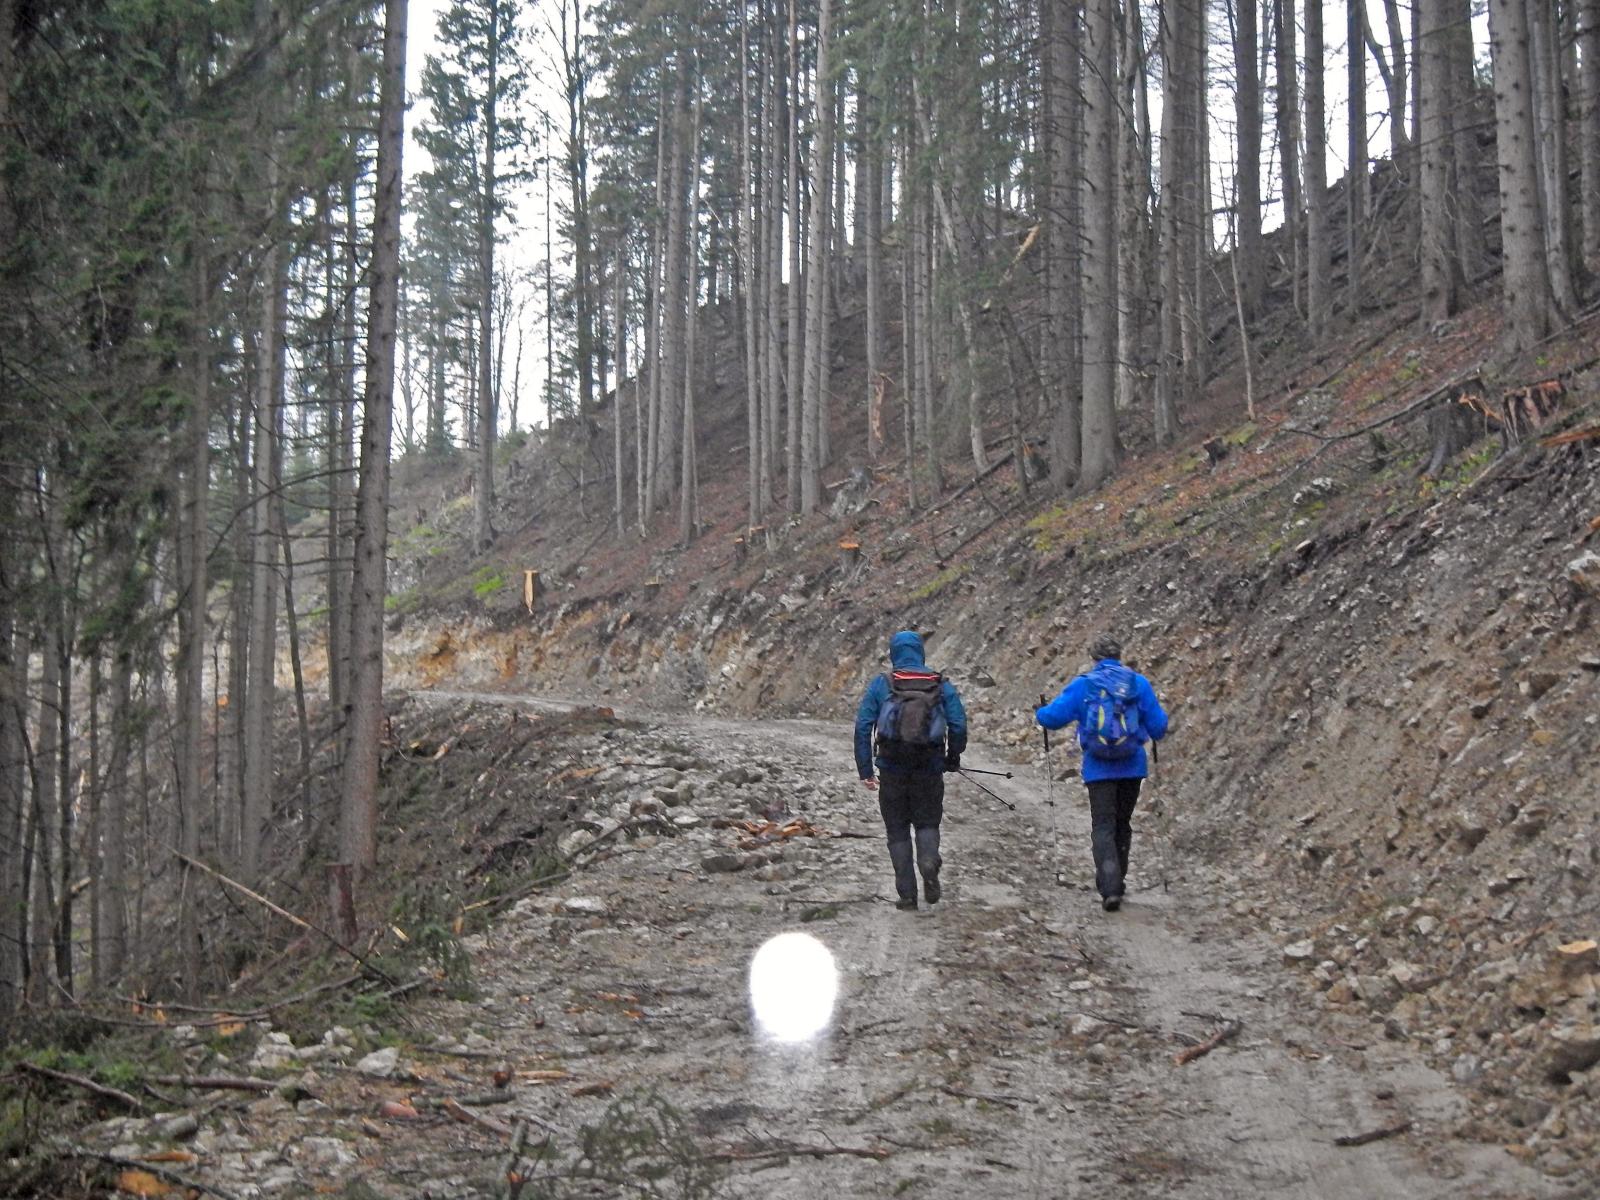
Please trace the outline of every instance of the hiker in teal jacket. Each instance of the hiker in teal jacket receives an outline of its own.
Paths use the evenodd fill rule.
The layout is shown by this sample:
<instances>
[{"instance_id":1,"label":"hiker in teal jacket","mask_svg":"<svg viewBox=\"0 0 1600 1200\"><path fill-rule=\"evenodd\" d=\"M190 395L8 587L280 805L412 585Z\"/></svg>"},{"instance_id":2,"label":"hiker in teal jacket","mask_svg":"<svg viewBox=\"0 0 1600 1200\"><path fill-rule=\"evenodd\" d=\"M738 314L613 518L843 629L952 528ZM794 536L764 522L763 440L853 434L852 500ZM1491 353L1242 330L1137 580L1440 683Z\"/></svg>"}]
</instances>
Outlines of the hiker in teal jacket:
<instances>
[{"instance_id":1,"label":"hiker in teal jacket","mask_svg":"<svg viewBox=\"0 0 1600 1200\"><path fill-rule=\"evenodd\" d=\"M905 911L917 909L917 872L921 872L924 898L930 905L940 900L940 825L942 820L943 772L958 770L967 741L966 711L954 686L925 665L923 639L914 631L900 631L889 640L891 672L876 675L865 690L856 715L854 749L859 778L866 789L877 791L898 893L897 907ZM924 688L924 709L933 719L929 740L910 743L887 738L879 720L896 696L896 689ZM913 829L915 833L915 863L913 859Z\"/></svg>"},{"instance_id":2,"label":"hiker in teal jacket","mask_svg":"<svg viewBox=\"0 0 1600 1200\"><path fill-rule=\"evenodd\" d=\"M1131 840L1131 820L1148 767L1144 740L1165 737L1169 719L1148 679L1121 664L1122 647L1115 637L1100 633L1088 645L1095 667L1072 680L1054 700L1036 710L1036 721L1047 730L1060 729L1076 722L1083 755L1082 775L1089 795L1092 823L1092 846L1098 888L1105 911L1116 911L1122 904ZM1119 701L1127 716L1111 716ZM1091 700L1096 728L1088 728Z\"/></svg>"}]
</instances>

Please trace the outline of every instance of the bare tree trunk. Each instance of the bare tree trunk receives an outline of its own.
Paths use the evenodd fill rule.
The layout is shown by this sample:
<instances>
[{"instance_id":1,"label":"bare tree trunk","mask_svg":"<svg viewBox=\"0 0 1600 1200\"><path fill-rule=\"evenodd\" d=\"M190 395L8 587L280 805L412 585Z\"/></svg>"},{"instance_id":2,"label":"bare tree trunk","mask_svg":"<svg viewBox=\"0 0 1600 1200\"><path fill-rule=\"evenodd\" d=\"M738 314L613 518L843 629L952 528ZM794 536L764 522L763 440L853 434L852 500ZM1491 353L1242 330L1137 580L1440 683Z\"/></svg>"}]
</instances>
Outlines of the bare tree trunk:
<instances>
[{"instance_id":1,"label":"bare tree trunk","mask_svg":"<svg viewBox=\"0 0 1600 1200\"><path fill-rule=\"evenodd\" d=\"M394 349L398 293L407 1L386 0L380 89L374 241L371 266L366 378L360 474L357 498L351 632L352 675L347 723L350 732L341 785L341 856L361 877L376 867L379 764L383 734L383 628L388 534L389 456L392 433Z\"/></svg>"},{"instance_id":2,"label":"bare tree trunk","mask_svg":"<svg viewBox=\"0 0 1600 1200\"><path fill-rule=\"evenodd\" d=\"M1176 439L1181 412L1189 406L1190 339L1186 334L1190 256L1184 250L1189 245L1191 196L1187 193L1195 174L1191 161L1197 145L1186 122L1185 111L1194 88L1189 73L1192 63L1188 50L1193 12L1188 0L1168 5L1162 29L1164 85L1175 101L1162 104L1161 160L1158 360L1153 417L1156 444L1165 446Z\"/></svg>"},{"instance_id":3,"label":"bare tree trunk","mask_svg":"<svg viewBox=\"0 0 1600 1200\"><path fill-rule=\"evenodd\" d=\"M1582 147L1582 200L1583 258L1588 270L1594 274L1600 274L1600 0L1579 0L1580 6L1581 79L1580 140Z\"/></svg>"},{"instance_id":4,"label":"bare tree trunk","mask_svg":"<svg viewBox=\"0 0 1600 1200\"><path fill-rule=\"evenodd\" d=\"M878 106L864 85L858 93L858 118L864 125L861 150L865 168L858 199L863 220L857 234L857 246L864 260L865 280L867 451L869 461L876 463L884 454L886 440L882 407L885 390L883 355L884 302L882 276L882 142L877 120Z\"/></svg>"},{"instance_id":5,"label":"bare tree trunk","mask_svg":"<svg viewBox=\"0 0 1600 1200\"><path fill-rule=\"evenodd\" d=\"M1368 153L1365 56L1363 50L1366 27L1365 0L1347 0L1347 53L1348 171L1346 183L1347 253L1346 283L1349 309L1353 319L1359 315L1362 284L1361 270L1366 214L1366 196L1369 174Z\"/></svg>"},{"instance_id":6,"label":"bare tree trunk","mask_svg":"<svg viewBox=\"0 0 1600 1200\"><path fill-rule=\"evenodd\" d=\"M1421 36L1416 51L1420 90L1420 259L1423 323L1428 326L1454 315L1461 305L1465 284L1452 209L1453 195L1458 182L1455 168L1453 126L1456 117L1451 108L1449 0L1418 0Z\"/></svg>"},{"instance_id":7,"label":"bare tree trunk","mask_svg":"<svg viewBox=\"0 0 1600 1200\"><path fill-rule=\"evenodd\" d=\"M698 291L699 242L697 234L699 220L701 159L701 129L704 89L697 77L688 166L684 280L685 322L682 391L682 430L680 514L680 544L687 546L696 535L698 524L698 503L696 465L695 395L696 383L696 335L699 306Z\"/></svg>"},{"instance_id":8,"label":"bare tree trunk","mask_svg":"<svg viewBox=\"0 0 1600 1200\"><path fill-rule=\"evenodd\" d=\"M1305 90L1305 119L1306 141L1305 186L1307 210L1308 300L1308 324L1313 339L1320 339L1326 331L1331 309L1331 254L1326 173L1327 127L1324 93L1326 52L1324 43L1322 4L1309 0L1305 8L1306 63Z\"/></svg>"},{"instance_id":9,"label":"bare tree trunk","mask_svg":"<svg viewBox=\"0 0 1600 1200\"><path fill-rule=\"evenodd\" d=\"M1472 0L1447 0L1450 10L1447 27L1449 90L1452 131L1452 195L1456 229L1455 239L1464 277L1470 281L1483 272L1489 261L1484 229L1484 210L1478 196L1481 152L1478 143L1474 99L1479 90L1473 33Z\"/></svg>"},{"instance_id":10,"label":"bare tree trunk","mask_svg":"<svg viewBox=\"0 0 1600 1200\"><path fill-rule=\"evenodd\" d=\"M1564 88L1557 45L1557 17L1552 3L1533 0L1526 6L1530 22L1530 59L1534 84L1533 107L1547 265L1553 303L1558 313L1568 319L1578 308L1573 272L1573 247L1571 206L1568 195L1569 172Z\"/></svg>"},{"instance_id":11,"label":"bare tree trunk","mask_svg":"<svg viewBox=\"0 0 1600 1200\"><path fill-rule=\"evenodd\" d=\"M626 323L625 318L627 261L625 231L618 230L614 267L613 332L613 356L614 378L612 413L613 419L613 463L615 520L618 539L622 539L625 532L625 492L624 485L625 463L623 434L623 384L626 373ZM636 413L639 382L636 376L634 383Z\"/></svg>"},{"instance_id":12,"label":"bare tree trunk","mask_svg":"<svg viewBox=\"0 0 1600 1200\"><path fill-rule=\"evenodd\" d=\"M497 410L492 350L495 261L496 154L498 135L498 74L500 41L498 0L487 5L488 25L485 35L487 81L483 114L482 186L476 232L479 263L477 382L477 440L478 464L475 478L473 552L483 553L496 537L491 520L496 499L494 481Z\"/></svg>"},{"instance_id":13,"label":"bare tree trunk","mask_svg":"<svg viewBox=\"0 0 1600 1200\"><path fill-rule=\"evenodd\" d=\"M1074 486L1080 478L1082 453L1081 277L1079 259L1082 247L1079 186L1081 175L1081 100L1078 13L1077 4L1048 3L1041 14L1044 61L1045 105L1045 173L1043 210L1045 218L1045 326L1040 351L1049 438L1050 484L1058 492Z\"/></svg>"},{"instance_id":14,"label":"bare tree trunk","mask_svg":"<svg viewBox=\"0 0 1600 1200\"><path fill-rule=\"evenodd\" d=\"M1490 0L1489 13L1494 81L1504 269L1502 279L1509 351L1520 351L1543 339L1553 329L1554 317L1540 199L1540 184L1532 100L1532 73L1530 35L1525 0Z\"/></svg>"},{"instance_id":15,"label":"bare tree trunk","mask_svg":"<svg viewBox=\"0 0 1600 1200\"><path fill-rule=\"evenodd\" d=\"M825 334L827 294L830 187L834 108L829 69L831 30L831 0L820 0L817 40L817 80L814 106L817 124L812 147L809 259L806 272L807 298L805 321L806 338L800 421L800 514L815 512L820 496L820 462L819 428L823 420L831 362Z\"/></svg>"},{"instance_id":16,"label":"bare tree trunk","mask_svg":"<svg viewBox=\"0 0 1600 1200\"><path fill-rule=\"evenodd\" d=\"M780 316L783 310L783 178L780 172L784 160L782 115L784 90L777 23L769 18L765 22L769 30L764 67L764 109L765 149L762 157L764 206L761 215L764 231L762 285L763 298L764 398L762 461L762 510L775 509L784 387Z\"/></svg>"},{"instance_id":17,"label":"bare tree trunk","mask_svg":"<svg viewBox=\"0 0 1600 1200\"><path fill-rule=\"evenodd\" d=\"M656 502L664 506L672 491L677 443L682 435L681 408L682 367L681 356L685 334L686 305L690 302L685 281L686 246L694 232L685 230L688 199L685 178L689 170L685 124L689 67L682 61L677 66L667 174L666 219L663 278L664 293L660 351L661 373L660 434L656 447Z\"/></svg>"},{"instance_id":18,"label":"bare tree trunk","mask_svg":"<svg viewBox=\"0 0 1600 1200\"><path fill-rule=\"evenodd\" d=\"M212 364L211 331L211 287L206 266L204 242L197 238L193 247L195 314L192 328L191 391L188 430L188 459L183 540L178 673L180 774L177 801L177 848L186 857L176 865L179 954L188 987L199 987L200 949L190 864L199 858L201 821L204 801L205 668L208 577L208 550L210 387Z\"/></svg>"},{"instance_id":19,"label":"bare tree trunk","mask_svg":"<svg viewBox=\"0 0 1600 1200\"><path fill-rule=\"evenodd\" d=\"M1233 42L1235 74L1235 109L1238 133L1237 142L1236 206L1238 214L1237 263L1243 307L1247 317L1253 319L1260 310L1263 286L1262 209L1260 151L1262 132L1262 98L1258 64L1258 0L1235 0L1236 14Z\"/></svg>"},{"instance_id":20,"label":"bare tree trunk","mask_svg":"<svg viewBox=\"0 0 1600 1200\"><path fill-rule=\"evenodd\" d=\"M1097 488L1115 472L1117 461L1115 394L1115 366L1117 339L1116 184L1117 97L1116 92L1116 0L1086 0L1083 34L1083 101L1085 145L1082 179L1083 247L1083 421L1081 489Z\"/></svg>"},{"instance_id":21,"label":"bare tree trunk","mask_svg":"<svg viewBox=\"0 0 1600 1200\"><path fill-rule=\"evenodd\" d=\"M27 924L27 895L25 890L24 821L27 798L24 770L26 711L27 646L8 598L0 603L0 1027L22 1003L25 975ZM0 465L0 525L14 529L18 514L15 468ZM17 568L13 539L0 537L0 578L10 580ZM0 46L0 67L4 67L9 46ZM0 18L7 17L6 0L0 0ZM0 82L0 96L7 85Z\"/></svg>"},{"instance_id":22,"label":"bare tree trunk","mask_svg":"<svg viewBox=\"0 0 1600 1200\"><path fill-rule=\"evenodd\" d=\"M1118 149L1118 171L1120 202L1118 248L1118 342L1117 409L1131 412L1140 402L1141 357L1143 353L1145 317L1154 288L1146 276L1151 259L1151 223L1147 205L1152 194L1151 171L1153 162L1143 28L1136 5L1129 5L1124 16L1124 47L1120 89L1122 117Z\"/></svg>"},{"instance_id":23,"label":"bare tree trunk","mask_svg":"<svg viewBox=\"0 0 1600 1200\"><path fill-rule=\"evenodd\" d=\"M788 511L796 514L801 512L802 496L801 473L801 442L802 384L806 345L802 324L802 255L804 230L799 181L800 67L796 0L789 0L788 25L789 30L788 53L789 73L787 135L787 189L789 279L787 297L786 338L786 482Z\"/></svg>"},{"instance_id":24,"label":"bare tree trunk","mask_svg":"<svg viewBox=\"0 0 1600 1200\"><path fill-rule=\"evenodd\" d=\"M1286 265L1289 271L1291 295L1295 309L1301 310L1302 236L1303 199L1301 186L1300 117L1294 0L1272 0L1276 48L1277 106L1277 129L1285 220L1285 233L1289 246Z\"/></svg>"},{"instance_id":25,"label":"bare tree trunk","mask_svg":"<svg viewBox=\"0 0 1600 1200\"><path fill-rule=\"evenodd\" d=\"M134 720L131 685L133 668L131 651L119 646L116 656L112 684L112 738L101 817L99 892L101 915L95 978L100 988L120 978L126 969L128 945L127 848L126 832L130 805L130 766Z\"/></svg>"},{"instance_id":26,"label":"bare tree trunk","mask_svg":"<svg viewBox=\"0 0 1600 1200\"><path fill-rule=\"evenodd\" d=\"M58 705L60 696L62 652L58 644L59 630L49 627L49 615L40 646L41 659L40 696L37 712L37 733L33 740L34 760L31 818L24 848L30 859L32 892L29 906L26 957L27 995L32 1003L43 1004L51 996L47 950L52 944L57 899L54 884L56 857L51 838L59 805L58 780L61 734Z\"/></svg>"},{"instance_id":27,"label":"bare tree trunk","mask_svg":"<svg viewBox=\"0 0 1600 1200\"><path fill-rule=\"evenodd\" d=\"M740 205L738 225L746 403L747 496L747 526L759 525L763 517L762 473L762 416L757 316L759 307L756 280L756 250L757 212L754 197L753 133L748 81L750 69L750 50L747 6L741 6L739 22L740 44L739 94L740 98Z\"/></svg>"},{"instance_id":28,"label":"bare tree trunk","mask_svg":"<svg viewBox=\"0 0 1600 1200\"><path fill-rule=\"evenodd\" d=\"M262 843L269 812L275 768L274 710L275 704L277 557L278 541L272 517L281 418L281 321L285 279L282 247L275 242L267 251L262 278L261 330L257 345L254 427L250 606L250 660L245 720L243 820L241 830L240 871L248 881L258 879L261 866Z\"/></svg>"}]
</instances>

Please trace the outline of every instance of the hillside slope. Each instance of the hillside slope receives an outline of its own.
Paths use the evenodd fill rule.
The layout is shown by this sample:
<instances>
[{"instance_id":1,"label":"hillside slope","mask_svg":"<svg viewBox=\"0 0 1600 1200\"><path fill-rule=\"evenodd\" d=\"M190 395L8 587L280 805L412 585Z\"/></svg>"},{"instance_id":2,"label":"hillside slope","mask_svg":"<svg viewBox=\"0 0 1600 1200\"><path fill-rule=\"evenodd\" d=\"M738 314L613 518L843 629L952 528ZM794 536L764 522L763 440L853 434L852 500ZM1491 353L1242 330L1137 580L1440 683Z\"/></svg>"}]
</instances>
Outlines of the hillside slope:
<instances>
[{"instance_id":1,"label":"hillside slope","mask_svg":"<svg viewBox=\"0 0 1600 1200\"><path fill-rule=\"evenodd\" d=\"M1216 901L1278 935L1318 1005L1371 1020L1375 1035L1421 1044L1476 1100L1468 1134L1508 1144L1556 1174L1594 1163L1599 1131L1587 1069L1600 1060L1595 969L1552 975L1556 946L1600 934L1594 888L1600 803L1600 556L1593 314L1529 362L1487 361L1498 328L1487 308L1419 336L1404 304L1367 315L1338 350L1285 356L1267 369L1257 421L1245 421L1224 374L1180 447L1134 450L1114 486L1064 502L1023 488L1012 463L956 488L932 510L909 507L902 463L866 464L854 436L860 380L855 325L841 323L828 515L771 523L744 557L734 551L744 527L740 397L731 336L716 339L703 367L713 460L731 467L702 491L705 532L681 548L667 519L647 537L609 530L608 428L588 460L581 512L572 446L557 435L525 448L496 523L504 535L489 556L466 563L450 551L452 511L466 519L461 499L426 510L420 529L397 530L403 592L389 642L389 676L400 687L465 687L737 714L821 716L839 722L839 772L848 773L848 716L895 628L922 629L933 661L965 691L978 735L1013 745L1016 762L1038 766L1030 706L1078 670L1089 633L1114 628L1175 710L1157 786L1171 804L1177 850L1229 873L1237 888ZM1448 434L1461 380L1494 394L1547 377L1562 383L1555 416L1505 453L1499 437ZM542 572L535 613L521 609L522 570ZM1418 476L1438 447L1446 462L1434 477Z\"/></svg>"}]
</instances>

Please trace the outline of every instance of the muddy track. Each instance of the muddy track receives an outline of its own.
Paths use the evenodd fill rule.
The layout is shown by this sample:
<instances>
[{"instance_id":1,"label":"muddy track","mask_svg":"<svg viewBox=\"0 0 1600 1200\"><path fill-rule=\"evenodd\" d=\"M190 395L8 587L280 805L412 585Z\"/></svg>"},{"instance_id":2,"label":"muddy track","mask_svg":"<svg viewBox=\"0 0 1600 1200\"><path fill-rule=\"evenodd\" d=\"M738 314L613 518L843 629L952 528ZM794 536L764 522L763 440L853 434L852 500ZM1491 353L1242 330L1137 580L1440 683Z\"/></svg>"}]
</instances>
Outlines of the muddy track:
<instances>
[{"instance_id":1,"label":"muddy track","mask_svg":"<svg viewBox=\"0 0 1600 1200\"><path fill-rule=\"evenodd\" d=\"M1128 905L1105 915L1093 898L1081 786L1057 782L1060 858L1053 857L1043 777L988 780L1019 808L1014 814L963 781L950 780L945 808L945 902L914 914L897 912L873 796L854 782L847 725L618 713L645 721L649 735L755 768L797 814L826 829L872 835L791 842L784 871L707 873L700 866L708 835L628 844L538 901L521 905L473 943L480 999L417 1013L419 1024L478 1031L484 1051L528 1071L565 1071L562 1088L526 1088L499 1119L522 1112L544 1126L570 1130L626 1089L653 1088L683 1114L694 1138L732 1158L727 1193L760 1197L875 1196L1313 1197L1324 1200L1557 1196L1556 1190L1498 1150L1451 1139L1447 1127L1460 1115L1451 1084L1375 1027L1330 1029L1279 964L1279 947L1235 916L1220 865L1167 862L1157 822L1138 814ZM794 1045L764 1039L751 1016L745 978L752 955L770 937L793 929L811 933L833 953L841 985L834 1022L823 1036ZM449 1151L425 1138L378 1156L377 1177L463 1181L470 1142ZM1182 1066L1173 1057L1232 1020L1240 1025L1230 1042ZM1353 1147L1335 1141L1410 1123L1407 1131ZM455 692L439 698L520 704L522 699ZM981 742L966 757L985 762Z\"/></svg>"}]
</instances>

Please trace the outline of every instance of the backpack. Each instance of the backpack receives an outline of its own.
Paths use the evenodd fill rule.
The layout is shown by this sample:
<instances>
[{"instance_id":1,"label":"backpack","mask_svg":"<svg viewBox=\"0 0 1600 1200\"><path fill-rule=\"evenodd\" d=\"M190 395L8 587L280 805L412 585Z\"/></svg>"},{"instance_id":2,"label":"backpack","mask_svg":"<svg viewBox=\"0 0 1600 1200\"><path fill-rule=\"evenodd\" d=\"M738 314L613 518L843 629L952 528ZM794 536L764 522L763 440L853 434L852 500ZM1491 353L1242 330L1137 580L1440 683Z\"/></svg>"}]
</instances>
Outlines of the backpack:
<instances>
[{"instance_id":1,"label":"backpack","mask_svg":"<svg viewBox=\"0 0 1600 1200\"><path fill-rule=\"evenodd\" d=\"M1145 739L1135 694L1135 677L1132 671L1119 665L1096 667L1085 676L1088 686L1088 696L1078 723L1079 742L1085 753L1106 760L1126 759L1135 755Z\"/></svg>"},{"instance_id":2,"label":"backpack","mask_svg":"<svg viewBox=\"0 0 1600 1200\"><path fill-rule=\"evenodd\" d=\"M890 695L880 708L876 729L878 753L888 762L922 766L936 749L942 751L946 734L946 722L942 694L942 676L935 671L895 669L888 676Z\"/></svg>"}]
</instances>

